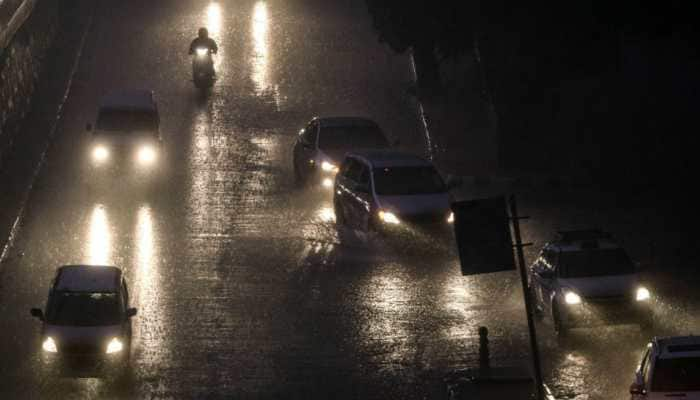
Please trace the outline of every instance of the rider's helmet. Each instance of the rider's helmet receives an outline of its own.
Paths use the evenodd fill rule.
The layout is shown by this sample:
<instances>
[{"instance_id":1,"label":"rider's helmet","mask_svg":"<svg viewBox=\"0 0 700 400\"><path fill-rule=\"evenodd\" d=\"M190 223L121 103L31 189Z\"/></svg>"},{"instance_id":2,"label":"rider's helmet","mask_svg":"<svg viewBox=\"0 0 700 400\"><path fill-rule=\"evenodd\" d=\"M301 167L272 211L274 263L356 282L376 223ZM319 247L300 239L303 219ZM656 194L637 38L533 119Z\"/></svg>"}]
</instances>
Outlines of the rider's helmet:
<instances>
[{"instance_id":1,"label":"rider's helmet","mask_svg":"<svg viewBox=\"0 0 700 400\"><path fill-rule=\"evenodd\" d=\"M199 28L198 33L199 38L200 38L204 39L208 37L208 32L207 28L201 27L203 28Z\"/></svg>"}]
</instances>

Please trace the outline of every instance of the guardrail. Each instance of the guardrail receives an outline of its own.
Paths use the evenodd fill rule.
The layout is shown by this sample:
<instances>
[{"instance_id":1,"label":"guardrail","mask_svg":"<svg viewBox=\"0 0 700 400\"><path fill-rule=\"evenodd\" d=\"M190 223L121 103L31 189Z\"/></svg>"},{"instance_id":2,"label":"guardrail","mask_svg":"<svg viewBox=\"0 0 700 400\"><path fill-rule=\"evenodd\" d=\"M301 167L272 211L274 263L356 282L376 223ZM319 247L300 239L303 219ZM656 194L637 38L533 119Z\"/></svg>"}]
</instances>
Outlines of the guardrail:
<instances>
[{"instance_id":1,"label":"guardrail","mask_svg":"<svg viewBox=\"0 0 700 400\"><path fill-rule=\"evenodd\" d=\"M18 31L31 14L38 0L24 0L16 9L8 21L6 25L0 25L0 54L2 54L9 44L17 31Z\"/></svg>"}]
</instances>

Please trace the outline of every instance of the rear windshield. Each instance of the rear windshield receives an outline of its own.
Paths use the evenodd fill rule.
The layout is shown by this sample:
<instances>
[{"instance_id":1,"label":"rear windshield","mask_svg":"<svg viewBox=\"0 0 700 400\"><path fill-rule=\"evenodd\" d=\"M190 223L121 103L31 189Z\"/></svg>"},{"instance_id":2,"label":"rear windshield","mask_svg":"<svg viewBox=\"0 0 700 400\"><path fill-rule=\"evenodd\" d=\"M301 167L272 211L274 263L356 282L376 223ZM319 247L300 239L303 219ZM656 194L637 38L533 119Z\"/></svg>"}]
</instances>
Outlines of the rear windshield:
<instances>
[{"instance_id":1,"label":"rear windshield","mask_svg":"<svg viewBox=\"0 0 700 400\"><path fill-rule=\"evenodd\" d=\"M120 297L115 293L66 292L57 291L52 294L47 308L47 323L54 325L77 326L94 326L115 325L121 323L122 317Z\"/></svg>"},{"instance_id":2,"label":"rear windshield","mask_svg":"<svg viewBox=\"0 0 700 400\"><path fill-rule=\"evenodd\" d=\"M433 167L429 166L419 166L417 167L406 167L376 168L373 170L375 190L378 195L400 195L433 194L446 192L446 187L441 177Z\"/></svg>"},{"instance_id":3,"label":"rear windshield","mask_svg":"<svg viewBox=\"0 0 700 400\"><path fill-rule=\"evenodd\" d=\"M375 126L346 126L342 127L323 127L319 136L319 149L342 149L379 148L384 148L388 147L388 143L379 128Z\"/></svg>"},{"instance_id":4,"label":"rear windshield","mask_svg":"<svg viewBox=\"0 0 700 400\"><path fill-rule=\"evenodd\" d=\"M689 357L687 358L663 359L657 359L654 367L651 385L652 392L673 392L700 391L700 357Z\"/></svg>"},{"instance_id":5,"label":"rear windshield","mask_svg":"<svg viewBox=\"0 0 700 400\"><path fill-rule=\"evenodd\" d=\"M102 109L99 113L97 121L97 129L104 131L119 131L123 132L146 131L154 131L158 129L158 118L156 113L151 111L139 110Z\"/></svg>"},{"instance_id":6,"label":"rear windshield","mask_svg":"<svg viewBox=\"0 0 700 400\"><path fill-rule=\"evenodd\" d=\"M560 253L559 272L560 276L564 278L577 278L620 275L631 274L635 272L634 265L625 251L619 247L615 249L589 249L580 251L566 252Z\"/></svg>"}]
</instances>

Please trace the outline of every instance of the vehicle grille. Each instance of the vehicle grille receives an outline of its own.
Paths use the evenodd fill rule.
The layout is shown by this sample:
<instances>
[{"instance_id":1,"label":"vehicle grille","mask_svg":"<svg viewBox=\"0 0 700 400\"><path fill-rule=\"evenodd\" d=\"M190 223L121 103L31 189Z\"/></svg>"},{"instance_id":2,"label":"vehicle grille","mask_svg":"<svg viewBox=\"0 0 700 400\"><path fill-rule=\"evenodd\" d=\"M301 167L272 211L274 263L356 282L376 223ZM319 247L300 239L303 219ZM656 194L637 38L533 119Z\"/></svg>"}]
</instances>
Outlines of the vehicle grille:
<instances>
[{"instance_id":1,"label":"vehicle grille","mask_svg":"<svg viewBox=\"0 0 700 400\"><path fill-rule=\"evenodd\" d=\"M60 347L60 352L67 354L100 354L104 352L104 349L98 344L82 344L70 344L64 345Z\"/></svg>"}]
</instances>

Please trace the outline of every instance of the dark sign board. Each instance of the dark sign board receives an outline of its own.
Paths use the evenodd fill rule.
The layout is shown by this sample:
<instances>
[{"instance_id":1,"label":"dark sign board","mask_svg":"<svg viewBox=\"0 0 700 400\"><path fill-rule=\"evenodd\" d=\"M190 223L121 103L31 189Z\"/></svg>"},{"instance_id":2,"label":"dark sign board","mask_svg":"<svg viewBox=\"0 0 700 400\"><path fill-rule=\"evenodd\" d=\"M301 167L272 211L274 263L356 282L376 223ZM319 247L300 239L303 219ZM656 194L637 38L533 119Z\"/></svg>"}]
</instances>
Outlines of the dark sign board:
<instances>
[{"instance_id":1,"label":"dark sign board","mask_svg":"<svg viewBox=\"0 0 700 400\"><path fill-rule=\"evenodd\" d=\"M506 201L504 197L493 198L464 201L453 203L452 207L454 214L454 227L461 265L462 275L470 275L506 271L515 269L512 240L510 230L509 219L506 209Z\"/></svg>"}]
</instances>

